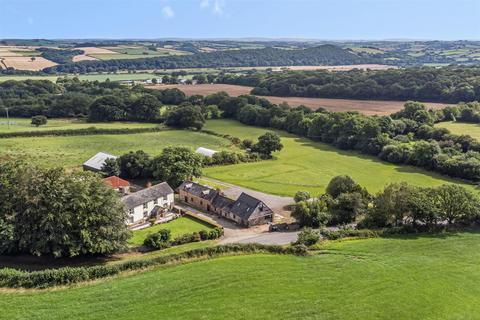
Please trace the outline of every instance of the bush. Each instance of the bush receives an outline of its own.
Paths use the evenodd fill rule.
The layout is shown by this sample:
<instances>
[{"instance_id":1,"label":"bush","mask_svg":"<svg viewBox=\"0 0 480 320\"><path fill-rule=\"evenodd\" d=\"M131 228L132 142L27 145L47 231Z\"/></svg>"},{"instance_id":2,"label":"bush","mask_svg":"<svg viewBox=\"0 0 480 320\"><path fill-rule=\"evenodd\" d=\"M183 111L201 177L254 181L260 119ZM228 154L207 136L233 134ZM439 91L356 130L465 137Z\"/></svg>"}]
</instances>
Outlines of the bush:
<instances>
[{"instance_id":1,"label":"bush","mask_svg":"<svg viewBox=\"0 0 480 320\"><path fill-rule=\"evenodd\" d=\"M298 238L295 244L300 245L310 246L315 244L319 241L320 237L320 236L319 232L310 228L306 228L300 232L298 236Z\"/></svg>"},{"instance_id":2,"label":"bush","mask_svg":"<svg viewBox=\"0 0 480 320\"><path fill-rule=\"evenodd\" d=\"M151 249L163 249L169 247L170 245L169 241L170 241L171 234L170 230L164 229L162 229L157 232L148 235L144 241L144 246L145 246Z\"/></svg>"},{"instance_id":3,"label":"bush","mask_svg":"<svg viewBox=\"0 0 480 320\"><path fill-rule=\"evenodd\" d=\"M306 201L310 199L310 193L306 191L297 191L294 197L294 201L297 203L302 201Z\"/></svg>"}]
</instances>

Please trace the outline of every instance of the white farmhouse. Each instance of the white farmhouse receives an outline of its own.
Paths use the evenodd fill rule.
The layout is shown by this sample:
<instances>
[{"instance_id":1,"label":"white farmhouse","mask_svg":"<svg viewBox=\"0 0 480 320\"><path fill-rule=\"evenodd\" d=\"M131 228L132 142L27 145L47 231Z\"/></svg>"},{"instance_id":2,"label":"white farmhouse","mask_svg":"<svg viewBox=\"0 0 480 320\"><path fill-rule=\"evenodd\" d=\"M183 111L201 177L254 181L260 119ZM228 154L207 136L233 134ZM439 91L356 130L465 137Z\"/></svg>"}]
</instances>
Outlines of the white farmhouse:
<instances>
[{"instance_id":1,"label":"white farmhouse","mask_svg":"<svg viewBox=\"0 0 480 320\"><path fill-rule=\"evenodd\" d=\"M91 158L84 163L83 164L83 169L86 170L98 172L101 171L104 164L107 159L116 159L119 157L103 152L99 152Z\"/></svg>"},{"instance_id":2,"label":"white farmhouse","mask_svg":"<svg viewBox=\"0 0 480 320\"><path fill-rule=\"evenodd\" d=\"M126 196L122 197L122 202L124 205L127 215L127 224L130 225L136 224L144 221L153 216L156 217L164 217L174 205L174 190L165 182L161 183Z\"/></svg>"},{"instance_id":3,"label":"white farmhouse","mask_svg":"<svg viewBox=\"0 0 480 320\"><path fill-rule=\"evenodd\" d=\"M208 157L212 157L217 151L202 147L199 147L195 152L204 156Z\"/></svg>"}]
</instances>

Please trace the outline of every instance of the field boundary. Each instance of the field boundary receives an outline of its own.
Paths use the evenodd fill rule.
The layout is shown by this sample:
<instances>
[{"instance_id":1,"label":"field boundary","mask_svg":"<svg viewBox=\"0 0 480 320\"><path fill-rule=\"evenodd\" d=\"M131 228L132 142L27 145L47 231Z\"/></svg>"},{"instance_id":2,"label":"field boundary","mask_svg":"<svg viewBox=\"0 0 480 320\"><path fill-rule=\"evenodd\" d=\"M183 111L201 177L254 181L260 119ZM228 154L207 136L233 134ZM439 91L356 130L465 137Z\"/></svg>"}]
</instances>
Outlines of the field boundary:
<instances>
[{"instance_id":1,"label":"field boundary","mask_svg":"<svg viewBox=\"0 0 480 320\"><path fill-rule=\"evenodd\" d=\"M99 128L91 127L93 128L75 129L56 130L34 131L15 132L5 133L0 133L0 139L12 138L27 137L35 137L58 136L71 136L94 135L108 135L133 134L153 132L158 132L172 130L172 129L166 127L144 128L121 128L117 129L109 128Z\"/></svg>"}]
</instances>

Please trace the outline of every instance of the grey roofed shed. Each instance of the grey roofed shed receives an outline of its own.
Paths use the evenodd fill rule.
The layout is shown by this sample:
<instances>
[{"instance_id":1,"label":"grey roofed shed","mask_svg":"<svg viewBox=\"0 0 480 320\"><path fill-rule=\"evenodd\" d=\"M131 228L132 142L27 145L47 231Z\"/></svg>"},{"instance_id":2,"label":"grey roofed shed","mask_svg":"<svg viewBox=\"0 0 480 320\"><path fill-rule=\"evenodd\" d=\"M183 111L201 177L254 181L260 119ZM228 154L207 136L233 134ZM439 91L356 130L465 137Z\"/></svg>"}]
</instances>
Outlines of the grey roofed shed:
<instances>
[{"instance_id":1,"label":"grey roofed shed","mask_svg":"<svg viewBox=\"0 0 480 320\"><path fill-rule=\"evenodd\" d=\"M162 183L155 185L151 187L123 197L121 200L124 205L126 210L129 210L159 198L168 196L169 194L173 194L174 192L167 182L162 182Z\"/></svg>"},{"instance_id":2,"label":"grey roofed shed","mask_svg":"<svg viewBox=\"0 0 480 320\"><path fill-rule=\"evenodd\" d=\"M95 155L83 163L83 168L84 170L97 171L101 171L104 164L107 159L117 159L117 156L113 155L104 152L100 152Z\"/></svg>"}]
</instances>

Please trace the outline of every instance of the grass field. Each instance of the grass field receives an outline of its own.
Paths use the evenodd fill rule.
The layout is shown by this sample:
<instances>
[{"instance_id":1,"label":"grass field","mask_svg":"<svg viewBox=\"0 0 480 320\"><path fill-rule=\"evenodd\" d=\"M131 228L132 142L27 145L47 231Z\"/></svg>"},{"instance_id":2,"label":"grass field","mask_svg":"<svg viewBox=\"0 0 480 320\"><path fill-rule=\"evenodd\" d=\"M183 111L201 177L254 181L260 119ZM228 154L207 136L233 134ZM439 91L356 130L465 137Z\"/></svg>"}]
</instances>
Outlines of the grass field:
<instances>
[{"instance_id":1,"label":"grass field","mask_svg":"<svg viewBox=\"0 0 480 320\"><path fill-rule=\"evenodd\" d=\"M31 126L31 119L25 118L10 118L10 122L5 118L0 117L0 133L15 132L29 132L55 130L80 129L88 128L90 127L110 129L127 128L153 128L158 126L160 124L150 123L120 122L98 123L89 123L84 121L73 119L49 119L47 124L39 127Z\"/></svg>"},{"instance_id":2,"label":"grass field","mask_svg":"<svg viewBox=\"0 0 480 320\"><path fill-rule=\"evenodd\" d=\"M326 144L315 142L279 131L284 146L283 150L275 154L276 160L206 168L204 172L206 176L227 182L269 193L281 195L292 196L299 190L305 190L317 195L324 192L326 186L333 176L348 174L371 192L376 192L383 188L388 183L405 181L412 184L422 186L435 186L455 181L434 173L410 166L401 166L383 162L374 157L361 155L354 152L340 150ZM245 126L235 121L221 120L212 120L207 122L205 129L242 138L256 139L268 129ZM466 186L473 189L471 185Z\"/></svg>"},{"instance_id":3,"label":"grass field","mask_svg":"<svg viewBox=\"0 0 480 320\"><path fill-rule=\"evenodd\" d=\"M211 226L199 220L194 219L187 216L184 216L170 222L162 224L158 224L154 226L144 229L133 232L133 236L129 240L129 244L134 245L142 245L146 237L150 234L157 232L162 229L167 229L171 231L171 238L173 239L178 236L188 233L197 232L203 230L210 230Z\"/></svg>"},{"instance_id":4,"label":"grass field","mask_svg":"<svg viewBox=\"0 0 480 320\"><path fill-rule=\"evenodd\" d=\"M367 100L336 99L322 98L285 97L267 96L261 96L267 99L272 103L279 104L286 101L290 106L295 106L304 105L310 108L315 109L322 107L328 110L336 112L357 111L369 115L389 115L402 109L406 101L389 101ZM168 88L177 88L183 91L188 95L196 95L194 94L206 95L222 91L226 91L229 95L234 96L249 94L252 88L245 86L221 84L202 84L200 85L159 85L151 87L161 90ZM445 107L445 103L425 103L429 108L439 109Z\"/></svg>"},{"instance_id":5,"label":"grass field","mask_svg":"<svg viewBox=\"0 0 480 320\"><path fill-rule=\"evenodd\" d=\"M0 139L0 155L9 155L18 158L27 158L32 162L40 165L49 167L58 166L69 168L81 166L81 164L99 151L103 151L116 155L121 155L130 151L143 150L153 156L158 155L165 146L188 146L195 149L201 146L218 150L230 147L230 141L219 137L190 131L171 130L161 132L133 134L109 135L101 135L50 137L16 138Z\"/></svg>"},{"instance_id":6,"label":"grass field","mask_svg":"<svg viewBox=\"0 0 480 320\"><path fill-rule=\"evenodd\" d=\"M102 82L109 78L112 81L137 80L144 80L151 79L156 76L149 73L131 73L133 74L125 73L119 73L117 74L96 74L74 75L69 75L66 77L77 77L81 80L96 81ZM0 82L11 80L15 80L19 81L31 79L56 81L59 76L0 76Z\"/></svg>"},{"instance_id":7,"label":"grass field","mask_svg":"<svg viewBox=\"0 0 480 320\"><path fill-rule=\"evenodd\" d=\"M443 122L435 124L435 127L444 128L448 129L451 133L459 135L470 135L471 137L480 141L480 124L469 123L453 122Z\"/></svg>"},{"instance_id":8,"label":"grass field","mask_svg":"<svg viewBox=\"0 0 480 320\"><path fill-rule=\"evenodd\" d=\"M324 246L321 254L305 257L270 255L251 255L219 258L175 266L162 267L142 273L126 275L116 278L66 289L57 289L41 291L19 291L11 290L0 292L0 319L30 319L34 320L51 319L157 319L160 314L162 319L367 319L427 319L432 320L455 319L477 319L480 312L478 301L480 274L480 233L462 233L439 236L409 236L397 238L334 242Z\"/></svg>"}]
</instances>

